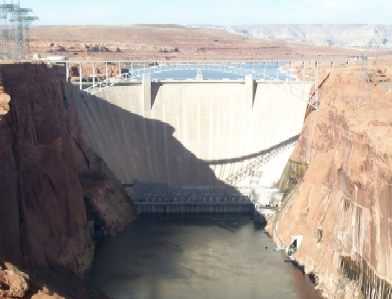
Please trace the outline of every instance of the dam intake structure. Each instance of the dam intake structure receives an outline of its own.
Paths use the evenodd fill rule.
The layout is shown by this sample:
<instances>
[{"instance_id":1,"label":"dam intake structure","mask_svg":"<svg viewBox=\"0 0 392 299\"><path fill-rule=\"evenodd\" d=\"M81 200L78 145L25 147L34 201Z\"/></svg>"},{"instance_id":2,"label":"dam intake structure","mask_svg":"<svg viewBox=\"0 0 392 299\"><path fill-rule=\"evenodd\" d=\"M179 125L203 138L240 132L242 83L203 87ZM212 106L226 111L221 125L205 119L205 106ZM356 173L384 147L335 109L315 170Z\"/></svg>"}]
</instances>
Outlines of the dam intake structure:
<instances>
[{"instance_id":1,"label":"dam intake structure","mask_svg":"<svg viewBox=\"0 0 392 299\"><path fill-rule=\"evenodd\" d=\"M142 193L131 188L126 188L139 212L158 212L249 211L255 209L261 213L277 204L271 197L253 196L254 190L266 189L276 192L273 187L280 177L302 129L305 113L309 106L317 109L317 76L285 79L280 75L274 78L254 77L256 66L251 70L245 70L242 80L210 79L199 73L202 63L196 71L197 79L163 80L154 79L154 71L159 67L154 63L149 70L140 68L137 75L132 75L128 64L125 69L119 65L119 74L106 80L108 63L103 64L104 68L99 71L95 62L89 80L82 76L84 64L80 64L80 79L70 76L70 61L67 65L67 78L78 87L82 87L81 98L76 104L79 118L85 136L94 151L98 153L121 182L126 185L138 181L153 188L154 183L159 182L168 187L154 194ZM273 72L292 73L289 64ZM235 67L218 66L227 70ZM175 68L181 68L178 63Z\"/></svg>"},{"instance_id":2,"label":"dam intake structure","mask_svg":"<svg viewBox=\"0 0 392 299\"><path fill-rule=\"evenodd\" d=\"M280 206L283 195L276 189L260 187L241 187L236 189L224 186L206 186L184 187L171 188L166 182L142 182L135 180L133 184L125 185L134 189L133 202L137 209L138 214L149 213L246 213L258 211L264 214L260 209L269 209L274 210Z\"/></svg>"}]
</instances>

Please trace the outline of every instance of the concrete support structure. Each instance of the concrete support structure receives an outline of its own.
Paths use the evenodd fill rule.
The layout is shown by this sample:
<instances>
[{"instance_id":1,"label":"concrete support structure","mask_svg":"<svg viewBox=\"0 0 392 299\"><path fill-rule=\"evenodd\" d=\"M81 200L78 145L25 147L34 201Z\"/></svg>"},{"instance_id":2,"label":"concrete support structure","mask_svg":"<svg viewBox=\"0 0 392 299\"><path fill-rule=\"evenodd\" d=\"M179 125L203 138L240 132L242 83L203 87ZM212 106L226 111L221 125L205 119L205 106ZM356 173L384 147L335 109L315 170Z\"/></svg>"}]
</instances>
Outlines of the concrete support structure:
<instances>
[{"instance_id":1,"label":"concrete support structure","mask_svg":"<svg viewBox=\"0 0 392 299\"><path fill-rule=\"evenodd\" d=\"M71 81L68 79L70 79L69 64L68 62L65 63L66 76L66 80L67 82Z\"/></svg>"},{"instance_id":2,"label":"concrete support structure","mask_svg":"<svg viewBox=\"0 0 392 299\"><path fill-rule=\"evenodd\" d=\"M109 79L108 68L108 62L105 62L105 80L107 83Z\"/></svg>"},{"instance_id":3,"label":"concrete support structure","mask_svg":"<svg viewBox=\"0 0 392 299\"><path fill-rule=\"evenodd\" d=\"M255 87L256 85L252 75L250 74L249 74L245 76L245 102L251 107L253 107L254 101L255 91Z\"/></svg>"},{"instance_id":4,"label":"concrete support structure","mask_svg":"<svg viewBox=\"0 0 392 299\"><path fill-rule=\"evenodd\" d=\"M93 70L92 78L93 80L93 87L95 87L96 79L96 70L95 63L92 64Z\"/></svg>"},{"instance_id":5,"label":"concrete support structure","mask_svg":"<svg viewBox=\"0 0 392 299\"><path fill-rule=\"evenodd\" d=\"M143 114L144 116L148 116L151 111L152 106L152 102L151 83L151 75L147 74L144 74L142 78L142 101L144 109L144 113Z\"/></svg>"},{"instance_id":6,"label":"concrete support structure","mask_svg":"<svg viewBox=\"0 0 392 299\"><path fill-rule=\"evenodd\" d=\"M79 85L81 91L83 88L83 67L82 63L80 63L79 68Z\"/></svg>"}]
</instances>

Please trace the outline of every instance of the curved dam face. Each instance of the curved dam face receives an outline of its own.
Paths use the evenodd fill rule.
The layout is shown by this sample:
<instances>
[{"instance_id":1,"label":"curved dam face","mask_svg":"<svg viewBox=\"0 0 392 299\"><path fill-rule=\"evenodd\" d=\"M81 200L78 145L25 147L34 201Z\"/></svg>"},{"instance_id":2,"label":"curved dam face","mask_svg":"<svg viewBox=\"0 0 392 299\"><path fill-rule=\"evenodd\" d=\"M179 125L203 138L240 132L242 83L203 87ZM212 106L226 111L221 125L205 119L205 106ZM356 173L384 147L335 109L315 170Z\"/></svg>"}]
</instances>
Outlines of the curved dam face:
<instances>
[{"instance_id":1,"label":"curved dam face","mask_svg":"<svg viewBox=\"0 0 392 299\"><path fill-rule=\"evenodd\" d=\"M199 81L153 82L145 78L143 82L105 88L94 95L85 94L78 104L78 112L85 136L90 144L123 183L130 183L134 180L167 182L170 186L207 186L223 184L238 186L260 185L269 186L278 180L293 148L296 137L301 132L312 83L257 83L252 80L230 82L220 81Z\"/></svg>"}]
</instances>

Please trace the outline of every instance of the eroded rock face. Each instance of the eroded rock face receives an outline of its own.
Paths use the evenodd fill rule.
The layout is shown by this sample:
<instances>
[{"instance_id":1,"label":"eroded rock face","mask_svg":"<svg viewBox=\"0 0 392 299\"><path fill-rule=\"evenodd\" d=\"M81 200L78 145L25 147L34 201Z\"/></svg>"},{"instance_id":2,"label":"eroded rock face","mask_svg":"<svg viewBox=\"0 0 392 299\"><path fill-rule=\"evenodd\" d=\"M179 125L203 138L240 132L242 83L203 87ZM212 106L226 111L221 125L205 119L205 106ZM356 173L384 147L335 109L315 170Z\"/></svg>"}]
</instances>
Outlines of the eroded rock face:
<instances>
[{"instance_id":1,"label":"eroded rock face","mask_svg":"<svg viewBox=\"0 0 392 299\"><path fill-rule=\"evenodd\" d=\"M134 213L128 197L103 162L94 163L100 159L88 148L81 136L74 106L78 93L63 80L62 70L38 64L16 64L12 65L0 65L0 206L0 259L24 265L45 267L53 265L63 267L75 273L83 273L89 266L93 258L94 246L91 221L98 222L106 232L114 234L133 219ZM93 217L88 219L89 210L94 210ZM114 202L118 209L107 208ZM89 204L86 209L85 199L87 195ZM94 176L100 177L100 181L94 181ZM93 178L86 184L86 178Z\"/></svg>"},{"instance_id":2,"label":"eroded rock face","mask_svg":"<svg viewBox=\"0 0 392 299\"><path fill-rule=\"evenodd\" d=\"M292 158L295 162L309 166L303 180L294 188L280 214L270 224L268 228L277 243L284 246L289 245L294 235L303 235L303 243L294 257L305 266L306 272L317 274L319 286L323 289L325 295L331 298L356 298L357 294L369 298L392 298L392 110L392 93L373 84L368 84L364 81L361 65L341 67L330 71L330 76L321 89L321 107L319 111L314 111L307 117L304 129ZM371 63L370 73L379 67Z\"/></svg>"},{"instance_id":3,"label":"eroded rock face","mask_svg":"<svg viewBox=\"0 0 392 299\"><path fill-rule=\"evenodd\" d=\"M113 235L122 230L130 221L134 219L135 213L128 200L123 200L128 197L124 189L111 173L102 159L97 156L91 149L85 152L85 156L88 160L90 170L81 173L80 178L84 194L85 203L89 219L93 220L98 227L106 234Z\"/></svg>"}]
</instances>

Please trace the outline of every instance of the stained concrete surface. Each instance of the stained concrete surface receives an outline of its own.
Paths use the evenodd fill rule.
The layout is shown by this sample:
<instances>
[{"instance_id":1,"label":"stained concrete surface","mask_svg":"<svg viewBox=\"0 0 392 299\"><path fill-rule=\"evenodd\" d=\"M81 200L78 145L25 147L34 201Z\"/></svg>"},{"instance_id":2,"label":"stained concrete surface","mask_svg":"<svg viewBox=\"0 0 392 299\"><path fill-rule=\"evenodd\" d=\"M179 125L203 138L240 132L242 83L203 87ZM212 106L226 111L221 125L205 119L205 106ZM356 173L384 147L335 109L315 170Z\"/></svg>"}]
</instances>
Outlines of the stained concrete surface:
<instances>
[{"instance_id":1,"label":"stained concrete surface","mask_svg":"<svg viewBox=\"0 0 392 299\"><path fill-rule=\"evenodd\" d=\"M219 184L235 173L251 164L259 152L290 139L301 132L311 84L299 83L254 83L254 99L249 98L249 89L245 82L188 82L152 83L150 92L144 84L135 84L106 88L92 96L86 94L78 104L78 114L87 139L94 149L105 161L123 183L128 183L136 179L144 181L166 181L172 186L205 186ZM268 186L278 180L292 150L291 148L281 153L257 172L244 177L240 185L258 184ZM146 92L151 98L151 110L146 103Z\"/></svg>"}]
</instances>

